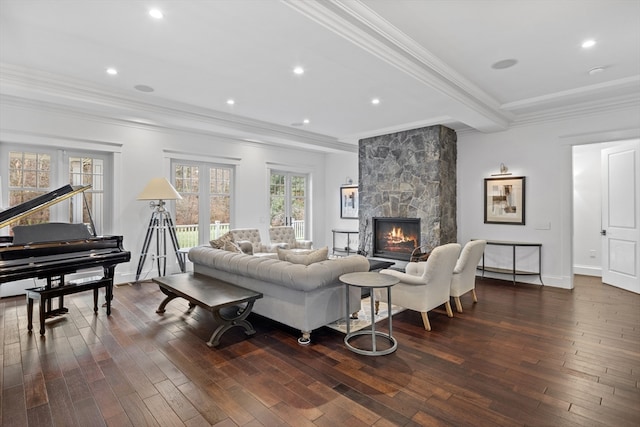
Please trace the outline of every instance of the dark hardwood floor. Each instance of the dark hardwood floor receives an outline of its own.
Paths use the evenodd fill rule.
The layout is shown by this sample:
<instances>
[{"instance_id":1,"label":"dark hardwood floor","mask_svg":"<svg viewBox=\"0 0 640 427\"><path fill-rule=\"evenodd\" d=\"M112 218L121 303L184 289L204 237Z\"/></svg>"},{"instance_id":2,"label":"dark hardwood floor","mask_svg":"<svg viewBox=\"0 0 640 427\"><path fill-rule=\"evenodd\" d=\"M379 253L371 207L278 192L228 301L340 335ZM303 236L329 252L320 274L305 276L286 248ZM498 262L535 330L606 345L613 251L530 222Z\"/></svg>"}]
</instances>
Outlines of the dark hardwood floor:
<instances>
[{"instance_id":1,"label":"dark hardwood floor","mask_svg":"<svg viewBox=\"0 0 640 427\"><path fill-rule=\"evenodd\" d=\"M1 426L143 426L147 425L196 426L367 426L416 425L439 426L640 426L640 296L600 283L599 279L581 276L572 291L486 279L477 281L478 304L472 304L469 294L461 298L466 311L450 320L441 309L429 313L433 332L424 331L419 313L406 311L394 316L393 328L399 343L396 353L380 357L359 356L345 349L342 335L325 327L313 333L311 346L303 347L295 343L299 332L252 314L256 335L247 339L241 328L234 328L223 336L219 349L211 349L205 345L214 325L210 314L199 309L184 317L187 305L183 299L173 300L162 317L154 312L163 297L156 285L149 283L116 287L112 315L92 314L92 292L67 297L68 315L47 322L45 338L28 333L25 297L0 299Z\"/></svg>"}]
</instances>

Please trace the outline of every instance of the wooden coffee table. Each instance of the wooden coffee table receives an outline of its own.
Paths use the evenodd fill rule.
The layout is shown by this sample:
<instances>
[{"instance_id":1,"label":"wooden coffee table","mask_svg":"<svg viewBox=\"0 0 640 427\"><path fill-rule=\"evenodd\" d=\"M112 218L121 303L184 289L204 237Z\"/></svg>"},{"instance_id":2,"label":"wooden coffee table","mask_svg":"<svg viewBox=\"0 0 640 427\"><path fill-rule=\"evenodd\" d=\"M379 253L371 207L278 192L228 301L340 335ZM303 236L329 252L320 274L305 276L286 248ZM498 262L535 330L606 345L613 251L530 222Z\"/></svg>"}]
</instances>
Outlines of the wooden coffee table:
<instances>
[{"instance_id":1,"label":"wooden coffee table","mask_svg":"<svg viewBox=\"0 0 640 427\"><path fill-rule=\"evenodd\" d=\"M166 305L175 298L181 297L189 301L189 313L196 305L211 312L215 320L220 324L215 330L207 343L208 346L213 347L217 346L223 333L235 326L245 327L245 335L252 335L256 332L250 322L246 319L252 310L255 300L262 298L264 294L230 284L215 278L204 275L191 273L185 273L168 276L153 278L154 282L160 286L160 290L167 296L161 303L155 313L164 314ZM239 306L237 310L226 310L223 314L222 309Z\"/></svg>"}]
</instances>

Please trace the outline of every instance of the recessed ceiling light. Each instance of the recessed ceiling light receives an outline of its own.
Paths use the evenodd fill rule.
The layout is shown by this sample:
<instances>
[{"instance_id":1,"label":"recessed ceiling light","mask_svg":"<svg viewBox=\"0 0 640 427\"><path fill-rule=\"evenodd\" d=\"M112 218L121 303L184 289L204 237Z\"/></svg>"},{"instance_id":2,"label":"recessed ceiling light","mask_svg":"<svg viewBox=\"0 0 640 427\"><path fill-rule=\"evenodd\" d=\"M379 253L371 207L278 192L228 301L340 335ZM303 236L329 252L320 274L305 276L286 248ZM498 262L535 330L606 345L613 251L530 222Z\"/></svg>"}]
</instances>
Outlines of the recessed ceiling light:
<instances>
[{"instance_id":1,"label":"recessed ceiling light","mask_svg":"<svg viewBox=\"0 0 640 427\"><path fill-rule=\"evenodd\" d=\"M114 67L110 67L106 69L106 73L110 75L117 75L118 73L117 69L113 68Z\"/></svg>"},{"instance_id":2,"label":"recessed ceiling light","mask_svg":"<svg viewBox=\"0 0 640 427\"><path fill-rule=\"evenodd\" d=\"M157 9L153 9L149 10L149 15L154 18L157 19L162 19L164 15L163 14L161 10Z\"/></svg>"},{"instance_id":3,"label":"recessed ceiling light","mask_svg":"<svg viewBox=\"0 0 640 427\"><path fill-rule=\"evenodd\" d=\"M589 75L593 75L598 74L604 71L605 68L603 67L595 67L588 71Z\"/></svg>"},{"instance_id":4,"label":"recessed ceiling light","mask_svg":"<svg viewBox=\"0 0 640 427\"><path fill-rule=\"evenodd\" d=\"M305 124L309 124L310 122L310 120L308 119L304 119L303 122Z\"/></svg>"},{"instance_id":5,"label":"recessed ceiling light","mask_svg":"<svg viewBox=\"0 0 640 427\"><path fill-rule=\"evenodd\" d=\"M148 93L153 92L154 92L154 89L152 87L145 85L138 85L134 86L134 88L139 91Z\"/></svg>"},{"instance_id":6,"label":"recessed ceiling light","mask_svg":"<svg viewBox=\"0 0 640 427\"><path fill-rule=\"evenodd\" d=\"M582 48L589 48L593 47L596 43L596 41L592 39L588 39L590 40L586 40L581 44Z\"/></svg>"},{"instance_id":7,"label":"recessed ceiling light","mask_svg":"<svg viewBox=\"0 0 640 427\"><path fill-rule=\"evenodd\" d=\"M371 101L371 102L373 105L377 105L380 104L380 99L378 98L373 98Z\"/></svg>"},{"instance_id":8,"label":"recessed ceiling light","mask_svg":"<svg viewBox=\"0 0 640 427\"><path fill-rule=\"evenodd\" d=\"M506 60L502 60L498 61L491 65L491 68L496 69L504 69L509 68L517 64L519 62L515 59L504 59Z\"/></svg>"},{"instance_id":9,"label":"recessed ceiling light","mask_svg":"<svg viewBox=\"0 0 640 427\"><path fill-rule=\"evenodd\" d=\"M304 73L304 69L300 66L298 66L293 69L294 74L299 75L305 74Z\"/></svg>"},{"instance_id":10,"label":"recessed ceiling light","mask_svg":"<svg viewBox=\"0 0 640 427\"><path fill-rule=\"evenodd\" d=\"M225 102L229 105L234 105L235 103L236 102L232 99L229 99Z\"/></svg>"}]
</instances>

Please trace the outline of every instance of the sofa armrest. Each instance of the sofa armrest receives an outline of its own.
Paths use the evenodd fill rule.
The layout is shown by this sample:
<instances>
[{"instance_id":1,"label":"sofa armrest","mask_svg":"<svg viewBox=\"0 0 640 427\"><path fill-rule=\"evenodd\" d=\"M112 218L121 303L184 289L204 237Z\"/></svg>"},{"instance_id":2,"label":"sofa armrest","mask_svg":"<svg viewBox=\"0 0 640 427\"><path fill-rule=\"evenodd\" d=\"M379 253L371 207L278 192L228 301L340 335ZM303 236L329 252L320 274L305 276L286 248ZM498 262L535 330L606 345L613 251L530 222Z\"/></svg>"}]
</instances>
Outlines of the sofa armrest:
<instances>
[{"instance_id":1,"label":"sofa armrest","mask_svg":"<svg viewBox=\"0 0 640 427\"><path fill-rule=\"evenodd\" d=\"M405 273L395 270L387 269L383 269L379 273L390 275L398 278L401 283L412 285L425 285L425 281L421 276L417 276Z\"/></svg>"}]
</instances>

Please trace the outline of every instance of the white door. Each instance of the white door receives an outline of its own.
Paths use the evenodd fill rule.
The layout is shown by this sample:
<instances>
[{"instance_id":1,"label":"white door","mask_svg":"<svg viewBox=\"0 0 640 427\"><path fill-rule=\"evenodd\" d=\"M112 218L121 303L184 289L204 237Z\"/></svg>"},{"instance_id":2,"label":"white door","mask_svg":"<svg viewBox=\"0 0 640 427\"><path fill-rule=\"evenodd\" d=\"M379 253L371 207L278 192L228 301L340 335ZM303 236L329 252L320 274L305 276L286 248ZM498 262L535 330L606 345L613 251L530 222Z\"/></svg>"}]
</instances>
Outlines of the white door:
<instances>
[{"instance_id":1,"label":"white door","mask_svg":"<svg viewBox=\"0 0 640 427\"><path fill-rule=\"evenodd\" d=\"M602 206L602 253L603 257L602 276L602 282L640 294L640 194L640 141L632 141L602 150L603 201Z\"/></svg>"}]
</instances>

